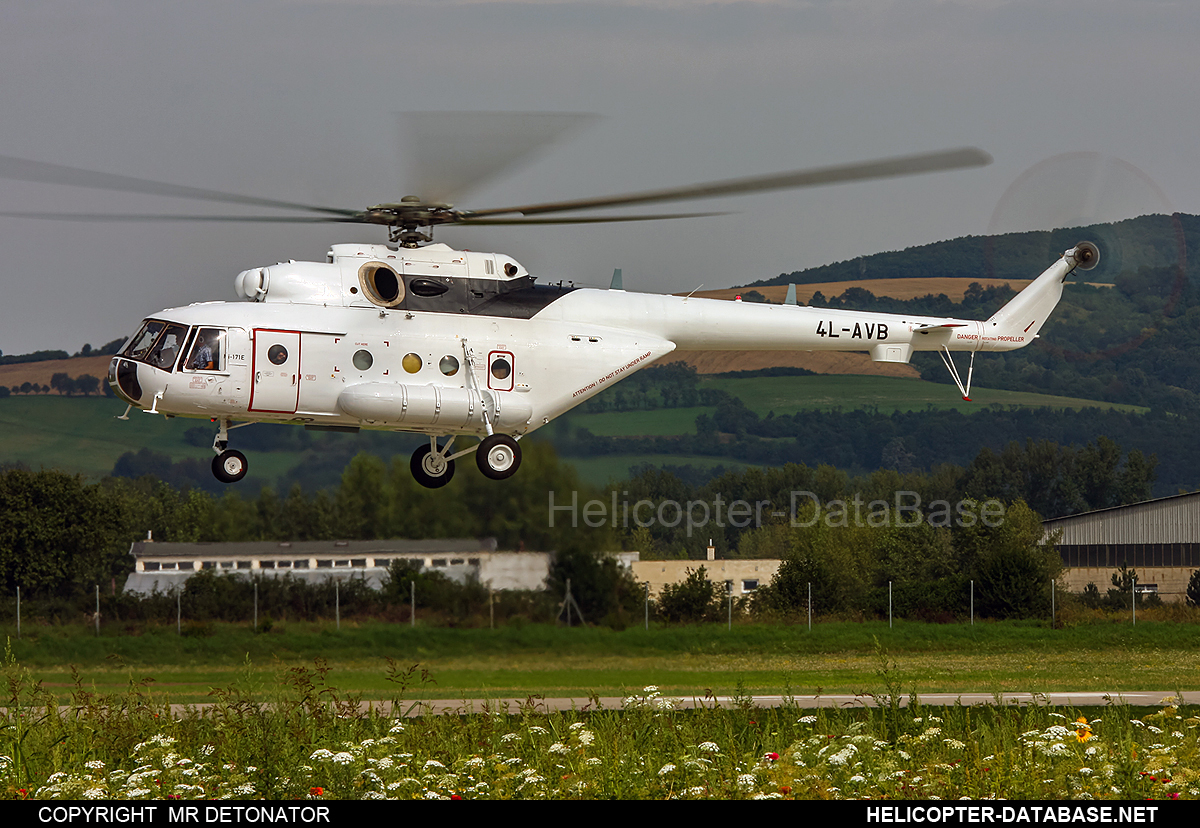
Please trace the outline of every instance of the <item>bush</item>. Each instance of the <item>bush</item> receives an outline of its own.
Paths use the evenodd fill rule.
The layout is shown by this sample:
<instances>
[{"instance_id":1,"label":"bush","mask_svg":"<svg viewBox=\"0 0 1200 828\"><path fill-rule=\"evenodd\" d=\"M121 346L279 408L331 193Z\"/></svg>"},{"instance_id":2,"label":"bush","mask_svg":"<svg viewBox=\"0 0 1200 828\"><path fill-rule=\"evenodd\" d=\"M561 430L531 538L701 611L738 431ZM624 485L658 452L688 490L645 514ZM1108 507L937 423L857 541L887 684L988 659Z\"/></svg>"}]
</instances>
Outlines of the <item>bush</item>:
<instances>
[{"instance_id":1,"label":"bush","mask_svg":"<svg viewBox=\"0 0 1200 828\"><path fill-rule=\"evenodd\" d=\"M693 623L708 620L715 620L721 615L721 591L707 576L705 566L701 566L696 571L688 567L686 578L682 583L665 585L657 601L657 612L665 621L674 622Z\"/></svg>"}]
</instances>

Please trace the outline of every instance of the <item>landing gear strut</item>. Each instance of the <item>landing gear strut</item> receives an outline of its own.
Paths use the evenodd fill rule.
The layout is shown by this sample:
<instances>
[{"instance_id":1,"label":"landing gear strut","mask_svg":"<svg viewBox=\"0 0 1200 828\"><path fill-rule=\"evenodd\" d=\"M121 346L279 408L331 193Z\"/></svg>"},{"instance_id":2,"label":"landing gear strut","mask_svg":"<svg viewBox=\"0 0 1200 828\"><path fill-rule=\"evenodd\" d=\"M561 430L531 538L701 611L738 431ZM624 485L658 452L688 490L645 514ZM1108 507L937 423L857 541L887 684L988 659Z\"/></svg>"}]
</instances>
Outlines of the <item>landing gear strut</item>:
<instances>
[{"instance_id":1,"label":"landing gear strut","mask_svg":"<svg viewBox=\"0 0 1200 828\"><path fill-rule=\"evenodd\" d=\"M216 479L223 483L236 483L246 476L248 469L248 461L244 454L238 451L228 449L228 433L231 421L226 419L220 419L218 432L214 439L213 448L216 455L213 459L211 468Z\"/></svg>"}]
</instances>

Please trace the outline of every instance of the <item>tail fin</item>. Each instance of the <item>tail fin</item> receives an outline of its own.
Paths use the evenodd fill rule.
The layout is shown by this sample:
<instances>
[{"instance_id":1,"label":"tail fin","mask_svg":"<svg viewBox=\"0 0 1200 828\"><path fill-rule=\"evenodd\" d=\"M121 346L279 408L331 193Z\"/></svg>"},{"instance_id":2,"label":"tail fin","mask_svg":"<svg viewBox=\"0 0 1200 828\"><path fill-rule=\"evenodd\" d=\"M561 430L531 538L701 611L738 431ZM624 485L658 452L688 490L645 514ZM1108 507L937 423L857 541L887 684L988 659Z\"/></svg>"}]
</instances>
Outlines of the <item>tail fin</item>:
<instances>
[{"instance_id":1,"label":"tail fin","mask_svg":"<svg viewBox=\"0 0 1200 828\"><path fill-rule=\"evenodd\" d=\"M990 318L984 325L988 336L1004 336L1019 337L1022 344L1026 344L1035 337L1060 300L1066 277L1077 268L1085 271L1093 269L1099 261L1099 249L1090 242L1081 242L1073 248L1064 252L1063 256Z\"/></svg>"}]
</instances>

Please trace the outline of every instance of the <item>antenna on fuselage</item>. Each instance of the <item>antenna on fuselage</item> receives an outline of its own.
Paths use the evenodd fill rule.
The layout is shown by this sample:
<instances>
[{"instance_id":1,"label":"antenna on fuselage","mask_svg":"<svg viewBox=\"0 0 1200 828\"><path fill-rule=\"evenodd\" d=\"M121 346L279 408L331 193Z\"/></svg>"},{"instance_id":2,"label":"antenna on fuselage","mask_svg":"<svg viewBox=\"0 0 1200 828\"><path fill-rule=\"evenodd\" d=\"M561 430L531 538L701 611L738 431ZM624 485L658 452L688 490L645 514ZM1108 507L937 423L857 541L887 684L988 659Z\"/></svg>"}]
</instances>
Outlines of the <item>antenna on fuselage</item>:
<instances>
[{"instance_id":1,"label":"antenna on fuselage","mask_svg":"<svg viewBox=\"0 0 1200 828\"><path fill-rule=\"evenodd\" d=\"M609 290L624 290L623 285L622 272L622 268L614 268L613 275Z\"/></svg>"}]
</instances>

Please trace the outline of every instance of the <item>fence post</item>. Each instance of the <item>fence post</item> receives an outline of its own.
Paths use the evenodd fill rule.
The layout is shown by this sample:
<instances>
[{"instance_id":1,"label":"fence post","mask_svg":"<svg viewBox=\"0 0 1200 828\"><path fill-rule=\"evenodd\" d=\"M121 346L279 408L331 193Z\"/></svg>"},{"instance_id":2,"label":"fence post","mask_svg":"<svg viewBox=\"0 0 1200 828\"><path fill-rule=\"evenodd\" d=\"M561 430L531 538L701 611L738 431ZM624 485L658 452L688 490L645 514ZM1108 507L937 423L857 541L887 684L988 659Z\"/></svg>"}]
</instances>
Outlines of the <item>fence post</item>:
<instances>
[{"instance_id":1,"label":"fence post","mask_svg":"<svg viewBox=\"0 0 1200 828\"><path fill-rule=\"evenodd\" d=\"M808 603L807 607L808 623L808 629L811 633L812 625L812 586L811 582L808 582Z\"/></svg>"},{"instance_id":2,"label":"fence post","mask_svg":"<svg viewBox=\"0 0 1200 828\"><path fill-rule=\"evenodd\" d=\"M973 597L973 578L970 582L970 625L974 626L973 625L974 615L973 608L974 604Z\"/></svg>"},{"instance_id":3,"label":"fence post","mask_svg":"<svg viewBox=\"0 0 1200 828\"><path fill-rule=\"evenodd\" d=\"M17 638L20 639L21 635L20 597L20 589L17 585L16 592L16 608L17 630Z\"/></svg>"},{"instance_id":4,"label":"fence post","mask_svg":"<svg viewBox=\"0 0 1200 828\"><path fill-rule=\"evenodd\" d=\"M645 619L645 630L648 630L649 604L649 596L650 586L648 581L645 585L644 612Z\"/></svg>"},{"instance_id":5,"label":"fence post","mask_svg":"<svg viewBox=\"0 0 1200 828\"><path fill-rule=\"evenodd\" d=\"M1054 580L1052 580L1052 629L1056 627L1056 585Z\"/></svg>"},{"instance_id":6,"label":"fence post","mask_svg":"<svg viewBox=\"0 0 1200 828\"><path fill-rule=\"evenodd\" d=\"M893 609L892 586L892 581L889 581L889 629L893 628Z\"/></svg>"},{"instance_id":7,"label":"fence post","mask_svg":"<svg viewBox=\"0 0 1200 828\"><path fill-rule=\"evenodd\" d=\"M415 579L410 582L410 605L411 609L410 616L410 627L415 627L415 614L416 610L415 603Z\"/></svg>"},{"instance_id":8,"label":"fence post","mask_svg":"<svg viewBox=\"0 0 1200 828\"><path fill-rule=\"evenodd\" d=\"M1137 579L1135 575L1131 577L1131 597L1132 619L1132 624L1136 626L1136 583Z\"/></svg>"},{"instance_id":9,"label":"fence post","mask_svg":"<svg viewBox=\"0 0 1200 828\"><path fill-rule=\"evenodd\" d=\"M99 591L99 585L97 584L95 588L95 612L94 616L95 628L95 635L99 636L100 616Z\"/></svg>"},{"instance_id":10,"label":"fence post","mask_svg":"<svg viewBox=\"0 0 1200 828\"><path fill-rule=\"evenodd\" d=\"M339 581L335 580L335 619L336 629L340 632L340 592Z\"/></svg>"},{"instance_id":11,"label":"fence post","mask_svg":"<svg viewBox=\"0 0 1200 828\"><path fill-rule=\"evenodd\" d=\"M177 635L181 637L181 600L182 586L177 592Z\"/></svg>"},{"instance_id":12,"label":"fence post","mask_svg":"<svg viewBox=\"0 0 1200 828\"><path fill-rule=\"evenodd\" d=\"M489 589L489 617L490 629L494 629L494 590Z\"/></svg>"},{"instance_id":13,"label":"fence post","mask_svg":"<svg viewBox=\"0 0 1200 828\"><path fill-rule=\"evenodd\" d=\"M257 631L257 619L258 611L257 613L258 597L258 586L256 581L253 585L254 600L253 623L253 627L254 631Z\"/></svg>"}]
</instances>

